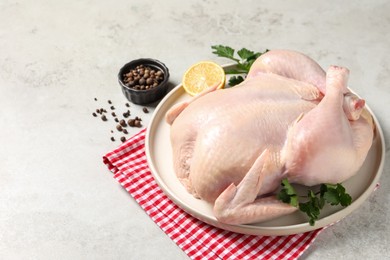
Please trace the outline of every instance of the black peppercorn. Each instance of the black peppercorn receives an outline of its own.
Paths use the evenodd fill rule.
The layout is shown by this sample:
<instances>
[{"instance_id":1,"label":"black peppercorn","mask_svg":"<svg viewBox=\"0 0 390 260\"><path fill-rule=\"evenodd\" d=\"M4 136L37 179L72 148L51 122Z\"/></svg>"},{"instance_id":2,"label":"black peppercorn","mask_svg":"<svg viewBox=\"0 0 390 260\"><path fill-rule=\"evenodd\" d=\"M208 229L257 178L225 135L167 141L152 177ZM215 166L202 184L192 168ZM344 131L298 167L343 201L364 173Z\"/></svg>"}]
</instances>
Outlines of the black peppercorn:
<instances>
[{"instance_id":1,"label":"black peppercorn","mask_svg":"<svg viewBox=\"0 0 390 260\"><path fill-rule=\"evenodd\" d=\"M124 73L123 76L123 80L126 86L127 86L136 90L145 90L150 89L156 87L163 81L164 77L164 73L160 70L152 68L147 66L141 65L140 65L135 68L130 70L128 73Z\"/></svg>"},{"instance_id":2,"label":"black peppercorn","mask_svg":"<svg viewBox=\"0 0 390 260\"><path fill-rule=\"evenodd\" d=\"M130 116L130 111L129 110L127 111L124 113L123 112L123 117L127 118L128 117Z\"/></svg>"},{"instance_id":3,"label":"black peppercorn","mask_svg":"<svg viewBox=\"0 0 390 260\"><path fill-rule=\"evenodd\" d=\"M144 85L146 82L147 81L143 78L142 77L139 81L140 86L141 85Z\"/></svg>"},{"instance_id":4,"label":"black peppercorn","mask_svg":"<svg viewBox=\"0 0 390 260\"><path fill-rule=\"evenodd\" d=\"M132 127L136 126L135 125L135 119L129 119L128 121L128 125Z\"/></svg>"},{"instance_id":5,"label":"black peppercorn","mask_svg":"<svg viewBox=\"0 0 390 260\"><path fill-rule=\"evenodd\" d=\"M141 127L142 125L140 120L135 120L135 122L134 123L136 127Z\"/></svg>"},{"instance_id":6,"label":"black peppercorn","mask_svg":"<svg viewBox=\"0 0 390 260\"><path fill-rule=\"evenodd\" d=\"M123 119L121 120L119 121L121 122L119 122L122 127L126 127L127 125L125 120Z\"/></svg>"},{"instance_id":7,"label":"black peppercorn","mask_svg":"<svg viewBox=\"0 0 390 260\"><path fill-rule=\"evenodd\" d=\"M151 85L153 83L153 79L152 78L148 78L146 81L147 86L148 85Z\"/></svg>"}]
</instances>

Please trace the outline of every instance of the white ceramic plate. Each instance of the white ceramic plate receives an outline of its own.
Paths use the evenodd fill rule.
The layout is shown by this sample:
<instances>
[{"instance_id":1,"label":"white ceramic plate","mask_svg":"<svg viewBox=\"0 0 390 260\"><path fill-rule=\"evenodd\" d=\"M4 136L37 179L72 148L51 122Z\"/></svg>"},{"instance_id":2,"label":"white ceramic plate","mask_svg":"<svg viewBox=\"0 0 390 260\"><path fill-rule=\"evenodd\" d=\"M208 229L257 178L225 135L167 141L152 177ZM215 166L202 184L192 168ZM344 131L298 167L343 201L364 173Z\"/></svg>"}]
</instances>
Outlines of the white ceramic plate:
<instances>
[{"instance_id":1,"label":"white ceramic plate","mask_svg":"<svg viewBox=\"0 0 390 260\"><path fill-rule=\"evenodd\" d=\"M338 207L325 207L319 219L313 227L308 224L308 219L302 212L297 212L269 221L256 224L236 225L229 225L218 222L214 216L212 210L212 205L204 201L196 199L186 191L177 178L174 172L171 146L169 137L170 127L165 121L165 114L174 104L191 98L184 90L180 84L170 92L158 105L153 115L146 134L146 153L149 166L156 181L168 197L181 208L195 217L209 224L223 229L240 233L258 235L286 235L300 233L313 230L333 223L343 218L359 207L368 197L374 190L378 182L383 169L384 162L385 148L383 133L377 119L368 107L367 108L373 116L376 126L376 134L371 148L364 164L358 173L347 181L343 183L348 193L352 196L353 200L352 204L346 208ZM304 187L297 187L298 191Z\"/></svg>"}]
</instances>

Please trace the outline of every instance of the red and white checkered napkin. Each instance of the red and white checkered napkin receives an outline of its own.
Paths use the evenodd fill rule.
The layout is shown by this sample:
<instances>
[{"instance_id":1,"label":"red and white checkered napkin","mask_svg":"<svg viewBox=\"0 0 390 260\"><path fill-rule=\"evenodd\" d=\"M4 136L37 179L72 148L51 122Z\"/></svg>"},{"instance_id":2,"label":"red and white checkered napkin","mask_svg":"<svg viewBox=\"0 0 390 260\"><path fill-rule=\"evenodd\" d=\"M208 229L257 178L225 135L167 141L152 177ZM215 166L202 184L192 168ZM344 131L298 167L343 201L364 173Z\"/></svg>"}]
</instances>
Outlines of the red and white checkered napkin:
<instances>
[{"instance_id":1,"label":"red and white checkered napkin","mask_svg":"<svg viewBox=\"0 0 390 260\"><path fill-rule=\"evenodd\" d=\"M145 135L146 129L144 129L116 149L108 153L103 157L103 161L114 174L115 179L128 191L159 227L192 259L296 259L309 247L321 230L321 229L300 234L285 236L261 236L245 235L223 230L209 225L195 218L188 214L176 205L164 194L155 181L148 167L145 152Z\"/></svg>"}]
</instances>

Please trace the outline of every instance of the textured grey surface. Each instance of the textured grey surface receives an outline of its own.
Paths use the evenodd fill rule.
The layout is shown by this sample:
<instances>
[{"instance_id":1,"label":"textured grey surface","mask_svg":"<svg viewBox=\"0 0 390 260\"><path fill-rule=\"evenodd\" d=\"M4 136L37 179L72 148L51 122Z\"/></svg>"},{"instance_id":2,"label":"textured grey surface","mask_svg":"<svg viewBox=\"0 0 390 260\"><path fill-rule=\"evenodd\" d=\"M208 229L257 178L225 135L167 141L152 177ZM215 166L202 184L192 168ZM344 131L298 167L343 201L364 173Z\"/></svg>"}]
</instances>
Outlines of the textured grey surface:
<instances>
[{"instance_id":1,"label":"textured grey surface","mask_svg":"<svg viewBox=\"0 0 390 260\"><path fill-rule=\"evenodd\" d=\"M0 259L187 259L186 255L162 232L113 178L102 162L101 156L118 145L109 140L113 125L92 117L93 110L102 106L107 107L106 99L111 99L118 108L124 108L125 101L117 83L116 75L120 67L129 60L142 57L151 57L164 61L171 71L171 84L178 84L187 67L200 60L213 60L222 64L228 62L212 55L210 45L223 44L238 48L245 47L255 50L284 48L298 50L311 56L325 68L332 64L346 66L351 70L350 85L366 100L381 122L389 149L390 119L388 105L390 98L390 36L390 2L383 0L367 1L271 1L122 1L15 1L1 0L0 5L0 235ZM379 189L357 210L345 219L323 231L301 259L385 259L390 251L389 238L389 152ZM141 116L147 126L151 113L143 114L142 107L131 105L132 114Z\"/></svg>"}]
</instances>

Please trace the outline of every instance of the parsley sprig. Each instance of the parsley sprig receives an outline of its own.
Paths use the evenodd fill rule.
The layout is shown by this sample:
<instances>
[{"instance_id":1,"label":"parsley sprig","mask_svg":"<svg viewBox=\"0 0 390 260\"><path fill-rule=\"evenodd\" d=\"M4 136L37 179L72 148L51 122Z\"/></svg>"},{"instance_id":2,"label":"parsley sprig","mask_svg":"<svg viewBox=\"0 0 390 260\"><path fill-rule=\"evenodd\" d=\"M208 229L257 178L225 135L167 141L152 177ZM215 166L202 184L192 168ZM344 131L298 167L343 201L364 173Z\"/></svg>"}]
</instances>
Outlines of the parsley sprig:
<instances>
[{"instance_id":1,"label":"parsley sprig","mask_svg":"<svg viewBox=\"0 0 390 260\"><path fill-rule=\"evenodd\" d=\"M344 187L340 184L321 184L319 191L315 192L311 190L308 190L307 196L298 196L293 186L289 183L287 179L283 179L281 183L282 188L277 195L278 199L293 206L298 208L308 216L310 225L314 225L316 220L318 220L321 210L327 203L333 206L340 205L345 207L351 204L352 200L351 196L346 192ZM306 202L300 202L299 200L301 198L306 199Z\"/></svg>"},{"instance_id":2,"label":"parsley sprig","mask_svg":"<svg viewBox=\"0 0 390 260\"><path fill-rule=\"evenodd\" d=\"M228 46L219 45L215 45L210 47L215 51L211 52L219 57L223 57L232 60L237 64L235 69L225 70L225 74L241 74L239 75L230 77L229 82L229 86L233 86L238 84L242 82L244 78L248 73L252 65L257 58L261 55L267 52L268 50L262 53L260 52L254 52L247 49L243 48L237 51L237 55L235 55L235 50Z\"/></svg>"}]
</instances>

